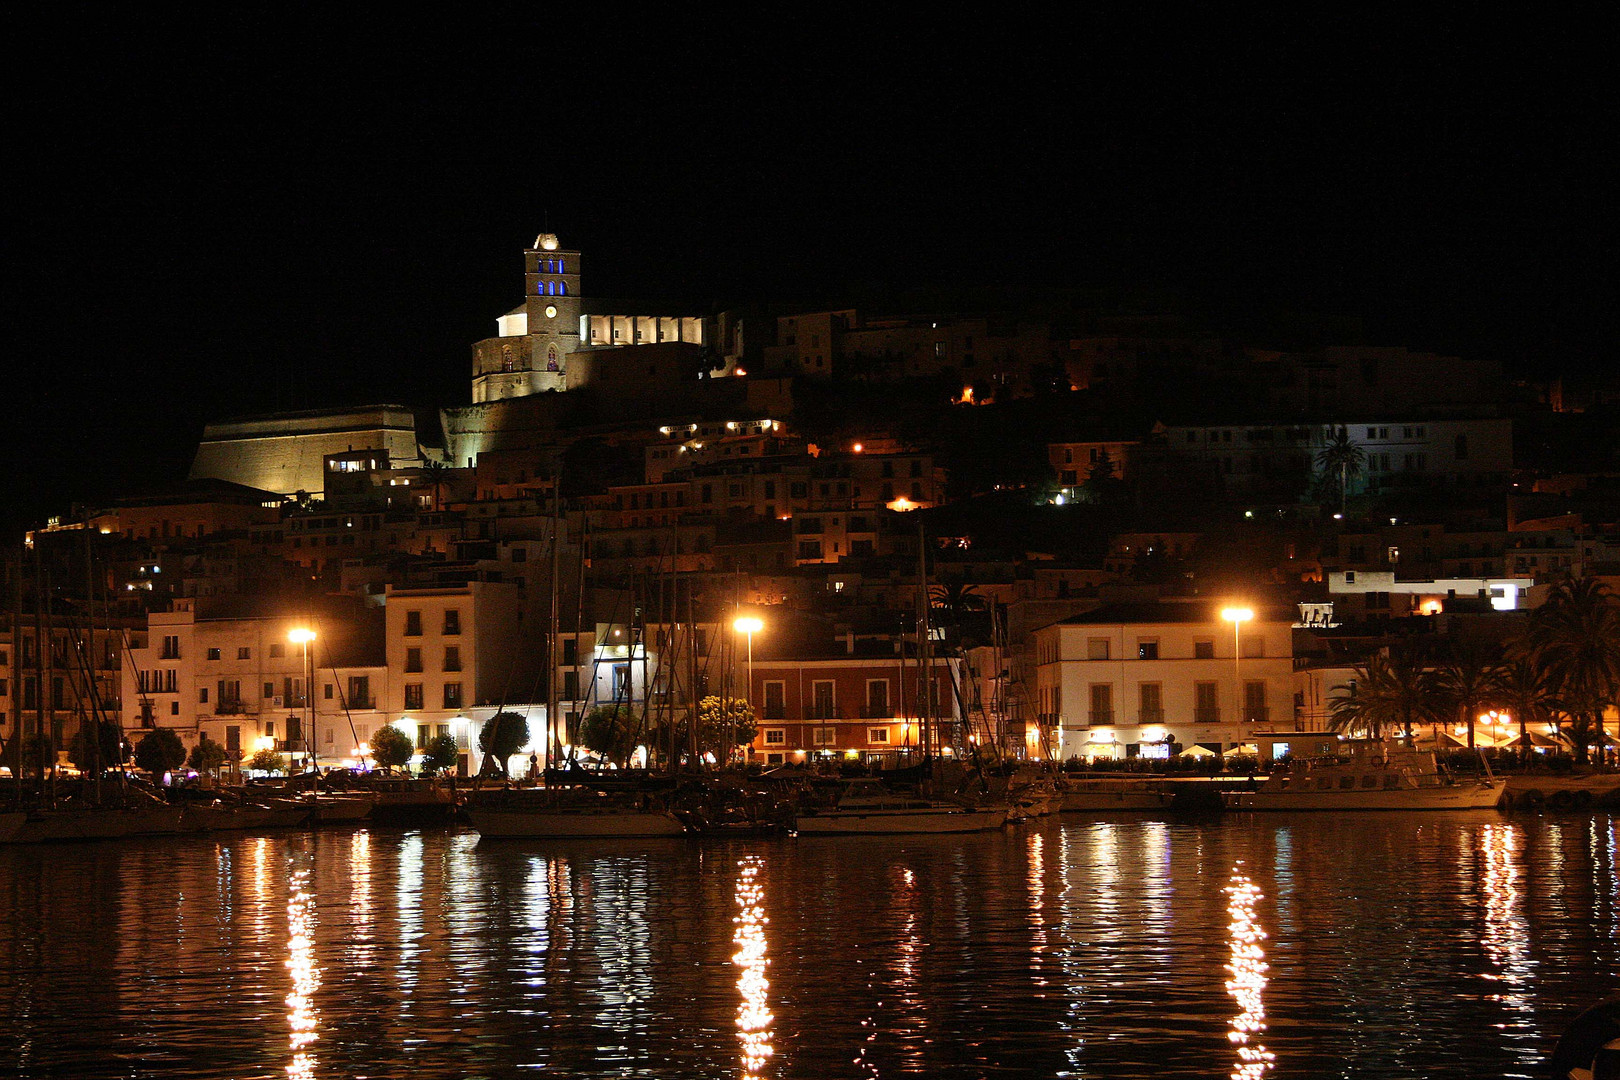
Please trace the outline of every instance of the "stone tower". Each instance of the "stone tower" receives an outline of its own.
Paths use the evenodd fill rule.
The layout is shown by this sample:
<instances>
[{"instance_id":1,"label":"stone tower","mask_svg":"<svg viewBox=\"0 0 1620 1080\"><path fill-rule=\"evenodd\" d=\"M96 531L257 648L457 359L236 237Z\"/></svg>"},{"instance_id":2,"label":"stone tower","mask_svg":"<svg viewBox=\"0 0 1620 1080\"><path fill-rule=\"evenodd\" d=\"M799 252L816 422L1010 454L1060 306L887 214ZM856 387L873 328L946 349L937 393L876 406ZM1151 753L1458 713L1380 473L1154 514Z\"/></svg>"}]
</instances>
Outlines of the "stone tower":
<instances>
[{"instance_id":1,"label":"stone tower","mask_svg":"<svg viewBox=\"0 0 1620 1080\"><path fill-rule=\"evenodd\" d=\"M542 233L524 253L525 306L500 320L500 336L475 345L472 396L475 403L523 396L544 391L565 389L566 357L581 347L580 252L563 249L556 234Z\"/></svg>"}]
</instances>

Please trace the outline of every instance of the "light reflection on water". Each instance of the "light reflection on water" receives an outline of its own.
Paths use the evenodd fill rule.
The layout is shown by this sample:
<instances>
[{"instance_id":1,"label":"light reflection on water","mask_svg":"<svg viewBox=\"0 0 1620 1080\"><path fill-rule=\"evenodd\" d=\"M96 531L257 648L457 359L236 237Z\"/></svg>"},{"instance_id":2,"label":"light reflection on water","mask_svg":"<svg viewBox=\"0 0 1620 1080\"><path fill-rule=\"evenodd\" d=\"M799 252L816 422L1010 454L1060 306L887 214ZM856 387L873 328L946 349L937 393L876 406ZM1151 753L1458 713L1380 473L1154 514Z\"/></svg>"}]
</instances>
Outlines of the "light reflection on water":
<instances>
[{"instance_id":1,"label":"light reflection on water","mask_svg":"<svg viewBox=\"0 0 1620 1080\"><path fill-rule=\"evenodd\" d=\"M757 854L740 859L735 896L737 908L733 941L737 948L731 959L738 970L737 987L741 1000L737 1012L736 1024L741 1045L742 1073L744 1080L760 1080L762 1069L772 1055L771 1024L774 1018L769 1008L768 949L765 928L769 921L764 912L764 890L759 878L764 862Z\"/></svg>"},{"instance_id":2,"label":"light reflection on water","mask_svg":"<svg viewBox=\"0 0 1620 1080\"><path fill-rule=\"evenodd\" d=\"M1235 1048L1237 1061L1230 1080L1257 1080L1274 1067L1275 1057L1260 1040L1266 1028L1264 993L1268 981L1263 943L1267 935L1260 927L1254 906L1263 896L1252 880L1242 872L1240 859L1224 891L1228 896L1229 977L1224 986L1240 1007L1240 1013L1232 1019L1228 1038Z\"/></svg>"},{"instance_id":3,"label":"light reflection on water","mask_svg":"<svg viewBox=\"0 0 1620 1080\"><path fill-rule=\"evenodd\" d=\"M358 830L0 850L0 1061L17 1077L286 1077L511 1075L523 1070L584 1077L1059 1076L1077 1077L1533 1075L1565 1015L1620 986L1620 902L1614 821L1609 815L1509 818L1493 814L1382 815L1184 822L1068 819L985 836L659 844L480 845L473 833Z\"/></svg>"}]
</instances>

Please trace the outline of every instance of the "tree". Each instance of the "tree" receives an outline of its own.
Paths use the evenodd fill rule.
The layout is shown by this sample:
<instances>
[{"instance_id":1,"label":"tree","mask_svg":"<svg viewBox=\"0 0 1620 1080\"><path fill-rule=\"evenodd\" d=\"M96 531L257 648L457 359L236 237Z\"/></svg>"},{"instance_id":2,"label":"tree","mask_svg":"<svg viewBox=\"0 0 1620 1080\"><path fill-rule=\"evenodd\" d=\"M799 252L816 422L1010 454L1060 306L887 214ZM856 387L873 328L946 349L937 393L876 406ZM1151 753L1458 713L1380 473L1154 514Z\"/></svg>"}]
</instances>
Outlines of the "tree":
<instances>
[{"instance_id":1,"label":"tree","mask_svg":"<svg viewBox=\"0 0 1620 1080\"><path fill-rule=\"evenodd\" d=\"M1335 430L1314 460L1325 475L1337 475L1341 503L1340 514L1345 513L1348 481L1351 477L1361 475L1365 462L1365 453L1350 440L1346 430L1341 428Z\"/></svg>"},{"instance_id":2,"label":"tree","mask_svg":"<svg viewBox=\"0 0 1620 1080\"><path fill-rule=\"evenodd\" d=\"M1553 687L1546 673L1527 650L1520 648L1511 654L1498 673L1497 700L1518 721L1521 761L1527 765L1531 754L1529 726L1546 722L1558 707Z\"/></svg>"},{"instance_id":3,"label":"tree","mask_svg":"<svg viewBox=\"0 0 1620 1080\"><path fill-rule=\"evenodd\" d=\"M1120 485L1117 468L1106 448L1103 447L1081 487L1086 501L1098 504L1107 504L1113 501L1113 496Z\"/></svg>"},{"instance_id":4,"label":"tree","mask_svg":"<svg viewBox=\"0 0 1620 1080\"><path fill-rule=\"evenodd\" d=\"M249 758L246 764L249 770L269 773L284 772L284 763L282 755L274 749L265 748L257 751Z\"/></svg>"},{"instance_id":5,"label":"tree","mask_svg":"<svg viewBox=\"0 0 1620 1080\"><path fill-rule=\"evenodd\" d=\"M1531 618L1526 637L1536 663L1541 665L1569 722L1567 733L1579 763L1586 763L1589 746L1600 737L1602 711L1620 694L1620 611L1607 587L1595 579L1565 579Z\"/></svg>"},{"instance_id":6,"label":"tree","mask_svg":"<svg viewBox=\"0 0 1620 1080\"><path fill-rule=\"evenodd\" d=\"M620 764L627 760L634 747L636 733L635 714L630 705L600 705L590 710L581 720L578 731L579 743L592 752Z\"/></svg>"},{"instance_id":7,"label":"tree","mask_svg":"<svg viewBox=\"0 0 1620 1080\"><path fill-rule=\"evenodd\" d=\"M729 759L735 747L751 744L757 735L757 719L752 706L744 699L709 695L699 701L698 716L700 740L714 745L720 752L715 755L722 761Z\"/></svg>"},{"instance_id":8,"label":"tree","mask_svg":"<svg viewBox=\"0 0 1620 1080\"><path fill-rule=\"evenodd\" d=\"M442 493L446 480L446 475L448 468L445 463L435 460L429 459L424 461L421 470L421 476L425 483L432 488L434 499L434 511L442 510Z\"/></svg>"},{"instance_id":9,"label":"tree","mask_svg":"<svg viewBox=\"0 0 1620 1080\"><path fill-rule=\"evenodd\" d=\"M415 753L414 745L409 737L392 725L384 725L372 738L370 743L372 756L377 765L387 771L407 765Z\"/></svg>"},{"instance_id":10,"label":"tree","mask_svg":"<svg viewBox=\"0 0 1620 1080\"><path fill-rule=\"evenodd\" d=\"M509 779L507 760L529 742L529 729L527 719L521 714L503 711L492 716L481 728L479 736L479 748L487 757L495 760L502 776Z\"/></svg>"},{"instance_id":11,"label":"tree","mask_svg":"<svg viewBox=\"0 0 1620 1080\"><path fill-rule=\"evenodd\" d=\"M454 737L448 734L441 734L430 740L424 750L423 769L431 773L437 773L456 768L459 761L459 748Z\"/></svg>"},{"instance_id":12,"label":"tree","mask_svg":"<svg viewBox=\"0 0 1620 1080\"><path fill-rule=\"evenodd\" d=\"M37 731L24 737L22 747L24 773L32 771L43 780L47 768L54 768L54 761L51 738Z\"/></svg>"},{"instance_id":13,"label":"tree","mask_svg":"<svg viewBox=\"0 0 1620 1080\"><path fill-rule=\"evenodd\" d=\"M200 773L211 773L215 771L228 760L228 753L223 745L208 738L206 734L202 734L189 756L187 762L190 768Z\"/></svg>"},{"instance_id":14,"label":"tree","mask_svg":"<svg viewBox=\"0 0 1620 1080\"><path fill-rule=\"evenodd\" d=\"M95 751L99 749L99 761L103 769L112 768L120 762L122 747L122 730L117 723L102 721L98 724L83 724L73 736L70 746L70 758L80 769L87 770L93 767ZM90 730L93 726L99 729L99 748L92 745Z\"/></svg>"},{"instance_id":15,"label":"tree","mask_svg":"<svg viewBox=\"0 0 1620 1080\"><path fill-rule=\"evenodd\" d=\"M1410 649L1396 649L1388 655L1375 654L1356 667L1356 676L1349 687L1339 687L1330 698L1330 730L1337 732L1364 732L1369 738L1381 738L1387 731L1410 735L1415 723L1437 718L1439 704L1433 675L1426 668L1419 653Z\"/></svg>"},{"instance_id":16,"label":"tree","mask_svg":"<svg viewBox=\"0 0 1620 1080\"><path fill-rule=\"evenodd\" d=\"M1500 695L1501 667L1498 656L1491 650L1476 643L1456 642L1434 676L1434 688L1439 709L1450 712L1453 719L1459 718L1467 725L1467 746L1472 750L1476 744L1475 725L1479 711L1497 703Z\"/></svg>"},{"instance_id":17,"label":"tree","mask_svg":"<svg viewBox=\"0 0 1620 1080\"><path fill-rule=\"evenodd\" d=\"M179 737L172 729L157 728L147 732L135 746L135 761L138 766L153 776L161 778L165 774L181 766L186 761L186 751Z\"/></svg>"}]
</instances>

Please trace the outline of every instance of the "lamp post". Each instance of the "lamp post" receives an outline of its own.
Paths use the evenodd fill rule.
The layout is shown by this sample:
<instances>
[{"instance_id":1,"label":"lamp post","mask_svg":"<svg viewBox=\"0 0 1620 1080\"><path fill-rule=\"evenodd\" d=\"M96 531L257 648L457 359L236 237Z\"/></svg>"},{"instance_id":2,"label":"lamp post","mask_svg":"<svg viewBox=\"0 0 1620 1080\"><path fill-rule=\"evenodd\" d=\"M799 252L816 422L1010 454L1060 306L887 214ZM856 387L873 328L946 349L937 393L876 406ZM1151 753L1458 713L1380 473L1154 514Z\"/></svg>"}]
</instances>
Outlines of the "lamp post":
<instances>
[{"instance_id":1,"label":"lamp post","mask_svg":"<svg viewBox=\"0 0 1620 1080\"><path fill-rule=\"evenodd\" d=\"M1240 666L1241 652L1241 624L1254 618L1254 610L1247 608L1234 607L1221 610L1221 618L1234 624L1234 674L1235 690L1234 699L1236 715L1240 723L1246 720L1243 701L1243 689Z\"/></svg>"},{"instance_id":2,"label":"lamp post","mask_svg":"<svg viewBox=\"0 0 1620 1080\"><path fill-rule=\"evenodd\" d=\"M747 643L747 667L746 671L747 683L745 689L745 702L752 713L751 695L752 691L752 636L763 629L763 622L757 617L744 616L736 619L734 623L734 630L745 634Z\"/></svg>"},{"instance_id":3,"label":"lamp post","mask_svg":"<svg viewBox=\"0 0 1620 1080\"><path fill-rule=\"evenodd\" d=\"M296 628L289 632L289 642L302 645L304 666L306 675L305 695L308 724L305 736L306 746L309 750L309 758L312 765L315 761L315 738L312 658L310 644L316 637L316 632L307 628Z\"/></svg>"}]
</instances>

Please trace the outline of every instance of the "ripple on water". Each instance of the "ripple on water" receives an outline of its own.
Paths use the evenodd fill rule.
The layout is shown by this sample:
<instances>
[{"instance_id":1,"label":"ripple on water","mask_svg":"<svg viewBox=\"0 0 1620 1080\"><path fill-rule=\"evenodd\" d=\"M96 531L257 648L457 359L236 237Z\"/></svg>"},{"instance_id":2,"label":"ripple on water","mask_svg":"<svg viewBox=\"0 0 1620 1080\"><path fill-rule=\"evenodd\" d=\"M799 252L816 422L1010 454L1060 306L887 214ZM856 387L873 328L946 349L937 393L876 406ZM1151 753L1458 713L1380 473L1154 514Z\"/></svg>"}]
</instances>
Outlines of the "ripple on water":
<instances>
[{"instance_id":1,"label":"ripple on water","mask_svg":"<svg viewBox=\"0 0 1620 1080\"><path fill-rule=\"evenodd\" d=\"M1077 819L979 837L479 846L473 833L363 831L0 850L0 1056L18 1077L264 1077L504 1075L535 1068L576 1076L714 1077L927 1076L1293 1076L1532 1075L1567 1011L1617 986L1620 933L1614 820L1605 815L1526 820L1485 814L1238 819L1204 824Z\"/></svg>"}]
</instances>

